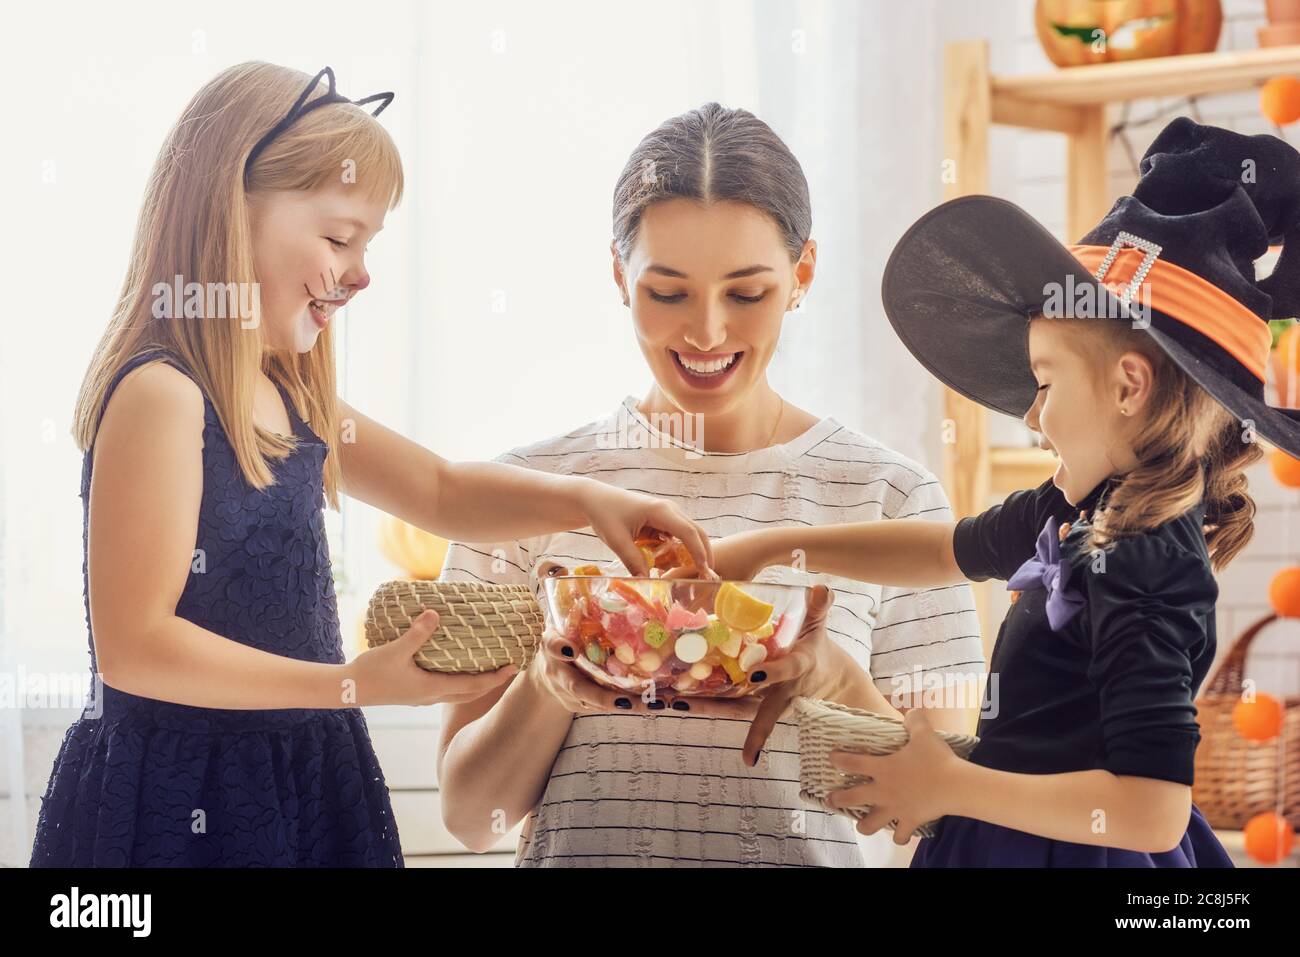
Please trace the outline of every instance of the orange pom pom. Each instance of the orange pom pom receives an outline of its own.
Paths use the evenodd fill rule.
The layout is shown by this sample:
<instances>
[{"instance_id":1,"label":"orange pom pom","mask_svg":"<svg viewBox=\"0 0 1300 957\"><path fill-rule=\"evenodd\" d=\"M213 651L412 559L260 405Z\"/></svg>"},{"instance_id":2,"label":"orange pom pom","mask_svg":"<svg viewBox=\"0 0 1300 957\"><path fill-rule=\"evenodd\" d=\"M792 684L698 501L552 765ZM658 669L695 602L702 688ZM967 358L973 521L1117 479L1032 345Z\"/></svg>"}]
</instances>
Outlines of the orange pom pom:
<instances>
[{"instance_id":1,"label":"orange pom pom","mask_svg":"<svg viewBox=\"0 0 1300 957\"><path fill-rule=\"evenodd\" d=\"M1244 829L1245 849L1252 858L1262 863L1274 864L1289 856L1294 845L1295 834L1286 819L1272 811L1261 813L1251 818Z\"/></svg>"},{"instance_id":2,"label":"orange pom pom","mask_svg":"<svg viewBox=\"0 0 1300 957\"><path fill-rule=\"evenodd\" d=\"M1275 478L1281 485L1292 488L1300 488L1300 459L1295 458L1280 450L1274 450L1270 456L1270 467Z\"/></svg>"},{"instance_id":3,"label":"orange pom pom","mask_svg":"<svg viewBox=\"0 0 1300 957\"><path fill-rule=\"evenodd\" d=\"M1300 567L1290 567L1279 571L1273 578L1269 587L1269 597L1270 603L1276 614L1281 617L1300 618Z\"/></svg>"},{"instance_id":4,"label":"orange pom pom","mask_svg":"<svg viewBox=\"0 0 1300 957\"><path fill-rule=\"evenodd\" d=\"M1260 107L1263 115L1273 123L1280 126L1292 123L1300 118L1300 79L1290 76L1279 76L1270 79L1262 87L1260 97Z\"/></svg>"},{"instance_id":5,"label":"orange pom pom","mask_svg":"<svg viewBox=\"0 0 1300 957\"><path fill-rule=\"evenodd\" d=\"M1253 741L1266 741L1274 737L1280 732L1283 714L1282 706L1276 698L1264 693L1258 693L1253 701L1240 700L1234 708L1232 717L1234 725L1243 738Z\"/></svg>"}]
</instances>

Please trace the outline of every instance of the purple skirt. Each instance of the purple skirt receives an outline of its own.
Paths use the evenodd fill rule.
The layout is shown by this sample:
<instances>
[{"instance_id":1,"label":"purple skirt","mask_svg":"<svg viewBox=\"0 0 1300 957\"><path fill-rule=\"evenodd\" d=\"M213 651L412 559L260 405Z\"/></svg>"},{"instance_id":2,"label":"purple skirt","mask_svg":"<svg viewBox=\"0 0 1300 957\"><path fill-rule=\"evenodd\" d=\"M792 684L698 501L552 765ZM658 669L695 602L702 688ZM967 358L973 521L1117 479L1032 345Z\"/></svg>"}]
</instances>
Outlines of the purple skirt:
<instances>
[{"instance_id":1,"label":"purple skirt","mask_svg":"<svg viewBox=\"0 0 1300 957\"><path fill-rule=\"evenodd\" d=\"M1028 867L1037 868L1060 867L1092 868L1123 867L1192 868L1230 868L1235 866L1198 808L1193 803L1188 828L1178 846L1166 852L1150 853L1054 840L974 819L957 816L946 816L940 820L934 836L920 839L910 867Z\"/></svg>"}]
</instances>

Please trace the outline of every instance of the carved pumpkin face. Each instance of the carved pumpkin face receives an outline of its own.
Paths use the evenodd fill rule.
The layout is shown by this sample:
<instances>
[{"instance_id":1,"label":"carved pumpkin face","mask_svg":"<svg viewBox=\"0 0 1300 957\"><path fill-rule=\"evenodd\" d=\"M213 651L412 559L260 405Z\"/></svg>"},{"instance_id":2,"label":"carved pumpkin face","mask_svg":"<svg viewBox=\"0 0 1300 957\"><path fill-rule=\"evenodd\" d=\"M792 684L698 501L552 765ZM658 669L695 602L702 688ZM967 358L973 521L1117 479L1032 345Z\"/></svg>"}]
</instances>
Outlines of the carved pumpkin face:
<instances>
[{"instance_id":1,"label":"carved pumpkin face","mask_svg":"<svg viewBox=\"0 0 1300 957\"><path fill-rule=\"evenodd\" d=\"M1210 51L1217 45L1222 16L1219 0L1037 0L1035 19L1038 36L1046 54L1059 67Z\"/></svg>"}]
</instances>

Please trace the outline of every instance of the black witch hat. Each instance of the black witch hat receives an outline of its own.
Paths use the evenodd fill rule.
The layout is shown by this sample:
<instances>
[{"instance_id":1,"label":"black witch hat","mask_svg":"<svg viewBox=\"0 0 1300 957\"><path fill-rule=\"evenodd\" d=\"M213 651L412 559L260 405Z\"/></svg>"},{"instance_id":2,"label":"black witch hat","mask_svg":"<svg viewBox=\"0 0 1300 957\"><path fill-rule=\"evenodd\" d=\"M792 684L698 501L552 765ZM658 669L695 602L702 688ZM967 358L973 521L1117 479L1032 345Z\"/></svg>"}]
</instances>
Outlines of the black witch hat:
<instances>
[{"instance_id":1,"label":"black witch hat","mask_svg":"<svg viewBox=\"0 0 1300 957\"><path fill-rule=\"evenodd\" d=\"M1178 366L1245 425L1292 456L1300 457L1300 410L1270 406L1265 399L1265 378L1271 342L1269 319L1300 316L1300 153L1275 135L1246 136L1179 117L1161 132L1142 159L1140 181L1078 245L1066 247L1019 207L992 196L970 196L947 202L919 219L898 242L885 268L882 291L885 310L898 335L924 366L953 389L987 407L1021 418L1035 401L1036 381L1029 368L1027 320L1041 314L1114 320L1144 329ZM1254 264L1273 242L1282 244L1281 256L1269 277L1256 281Z\"/></svg>"}]
</instances>

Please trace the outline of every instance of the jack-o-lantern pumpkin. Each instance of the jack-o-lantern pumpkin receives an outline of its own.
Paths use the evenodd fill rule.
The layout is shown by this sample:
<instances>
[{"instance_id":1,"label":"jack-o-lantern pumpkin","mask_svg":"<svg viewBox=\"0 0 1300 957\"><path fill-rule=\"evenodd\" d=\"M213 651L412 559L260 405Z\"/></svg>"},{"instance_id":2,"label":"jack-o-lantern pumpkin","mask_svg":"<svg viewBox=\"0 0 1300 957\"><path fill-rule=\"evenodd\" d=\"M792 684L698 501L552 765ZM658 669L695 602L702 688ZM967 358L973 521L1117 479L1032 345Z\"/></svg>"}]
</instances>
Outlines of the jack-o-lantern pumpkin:
<instances>
[{"instance_id":1,"label":"jack-o-lantern pumpkin","mask_svg":"<svg viewBox=\"0 0 1300 957\"><path fill-rule=\"evenodd\" d=\"M1049 59L1059 67L1213 51L1217 45L1222 23L1221 0L1037 0L1035 20L1039 40Z\"/></svg>"}]
</instances>

